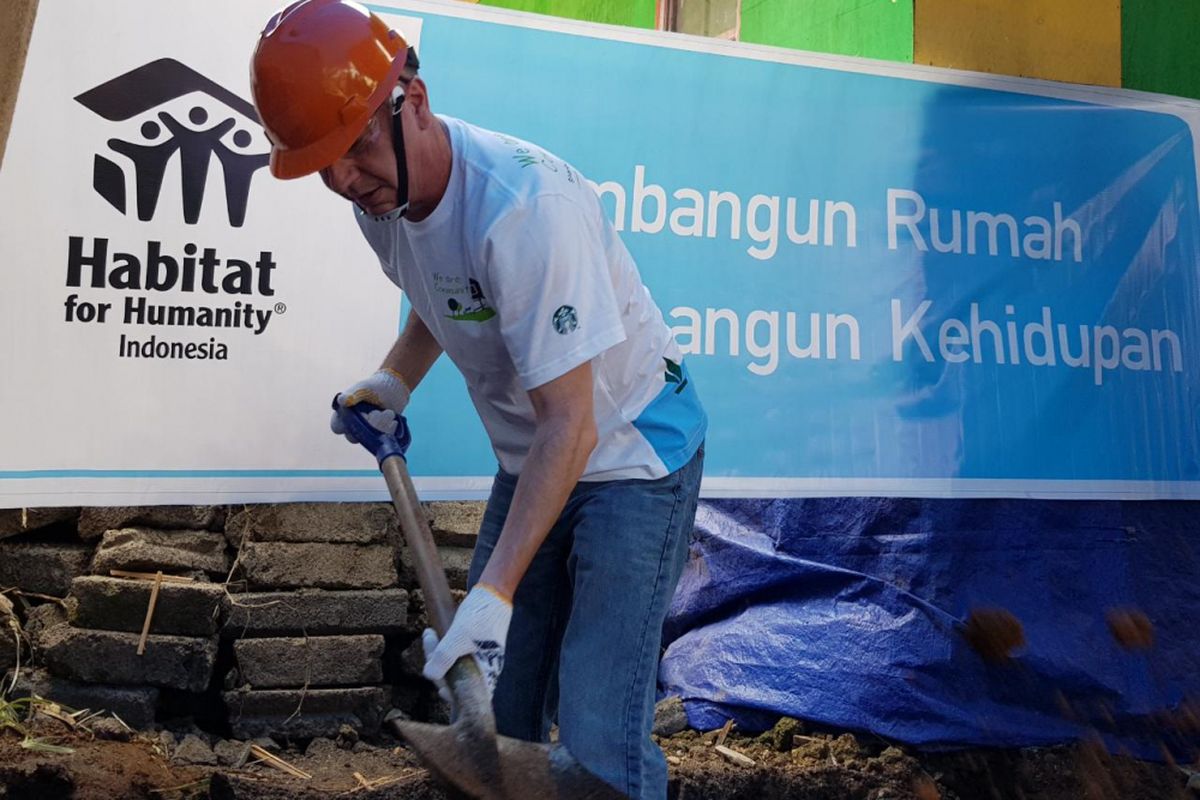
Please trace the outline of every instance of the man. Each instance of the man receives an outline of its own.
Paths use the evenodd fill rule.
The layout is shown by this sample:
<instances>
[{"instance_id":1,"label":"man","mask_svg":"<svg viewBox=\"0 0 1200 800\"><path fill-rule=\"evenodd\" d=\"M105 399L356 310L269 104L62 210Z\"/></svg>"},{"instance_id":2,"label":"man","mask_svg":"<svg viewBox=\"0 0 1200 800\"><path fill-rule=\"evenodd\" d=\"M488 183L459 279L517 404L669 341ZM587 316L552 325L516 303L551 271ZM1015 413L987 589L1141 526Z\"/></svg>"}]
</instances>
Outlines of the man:
<instances>
[{"instance_id":1,"label":"man","mask_svg":"<svg viewBox=\"0 0 1200 800\"><path fill-rule=\"evenodd\" d=\"M389 278L405 291L413 310L378 372L338 396L346 406L366 401L383 409L368 416L372 424L387 430L443 351L462 373L499 462L469 577L471 588L443 641L427 636L426 677L439 680L457 658L474 653L494 688L494 709L501 734L542 742L557 719L561 741L581 764L631 798L663 798L666 788L666 760L650 739L662 624L687 552L700 480L706 419L676 344L593 190L573 167L534 145L434 113L415 57L400 34L362 7L343 0L301 0L275 16L262 34L251 65L255 103L273 145L270 170L281 179L318 173L329 188L354 203L358 223Z\"/></svg>"}]
</instances>

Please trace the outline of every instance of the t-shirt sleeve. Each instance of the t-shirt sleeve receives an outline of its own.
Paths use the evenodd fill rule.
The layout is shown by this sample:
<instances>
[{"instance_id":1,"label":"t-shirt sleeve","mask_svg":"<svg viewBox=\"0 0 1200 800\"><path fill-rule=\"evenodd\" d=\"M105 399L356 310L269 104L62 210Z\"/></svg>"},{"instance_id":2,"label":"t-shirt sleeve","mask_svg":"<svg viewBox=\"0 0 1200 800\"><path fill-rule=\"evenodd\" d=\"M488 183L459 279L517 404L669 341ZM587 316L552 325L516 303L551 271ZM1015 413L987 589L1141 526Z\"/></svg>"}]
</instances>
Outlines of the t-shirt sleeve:
<instances>
[{"instance_id":1,"label":"t-shirt sleeve","mask_svg":"<svg viewBox=\"0 0 1200 800\"><path fill-rule=\"evenodd\" d=\"M493 226L487 240L485 259L504 343L516 369L521 387L527 391L556 379L626 339L600 231L600 222L574 200L562 195L541 196L509 212Z\"/></svg>"}]
</instances>

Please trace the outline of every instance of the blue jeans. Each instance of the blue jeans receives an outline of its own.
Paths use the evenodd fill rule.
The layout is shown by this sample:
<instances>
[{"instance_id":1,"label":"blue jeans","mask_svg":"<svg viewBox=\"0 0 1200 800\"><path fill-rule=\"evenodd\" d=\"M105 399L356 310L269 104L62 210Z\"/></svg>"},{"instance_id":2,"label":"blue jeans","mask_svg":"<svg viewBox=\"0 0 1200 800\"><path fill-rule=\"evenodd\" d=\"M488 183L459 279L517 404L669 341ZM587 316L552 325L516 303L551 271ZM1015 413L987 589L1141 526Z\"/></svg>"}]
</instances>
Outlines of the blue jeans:
<instances>
[{"instance_id":1,"label":"blue jeans","mask_svg":"<svg viewBox=\"0 0 1200 800\"><path fill-rule=\"evenodd\" d=\"M661 750L651 741L662 626L686 557L693 528L703 460L703 445L689 463L662 479L579 482L517 589L503 668L493 699L499 733L524 740L545 742L554 721L559 723L559 740L584 767L635 800L666 798L667 766ZM518 479L500 470L494 481L468 578L471 586L477 581L499 537Z\"/></svg>"}]
</instances>

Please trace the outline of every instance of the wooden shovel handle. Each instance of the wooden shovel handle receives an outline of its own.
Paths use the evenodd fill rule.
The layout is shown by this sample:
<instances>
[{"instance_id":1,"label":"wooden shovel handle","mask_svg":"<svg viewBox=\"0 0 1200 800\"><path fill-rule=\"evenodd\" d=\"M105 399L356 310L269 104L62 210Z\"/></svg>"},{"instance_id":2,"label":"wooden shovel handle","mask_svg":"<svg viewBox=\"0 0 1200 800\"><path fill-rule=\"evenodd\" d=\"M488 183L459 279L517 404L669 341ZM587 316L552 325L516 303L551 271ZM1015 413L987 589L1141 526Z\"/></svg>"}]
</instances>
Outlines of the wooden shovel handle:
<instances>
[{"instance_id":1,"label":"wooden shovel handle","mask_svg":"<svg viewBox=\"0 0 1200 800\"><path fill-rule=\"evenodd\" d=\"M453 618L456 609L443 566L431 532L403 458L396 456L385 459L380 467L388 487L399 520L402 533L412 555L431 626L440 637L444 636Z\"/></svg>"}]
</instances>

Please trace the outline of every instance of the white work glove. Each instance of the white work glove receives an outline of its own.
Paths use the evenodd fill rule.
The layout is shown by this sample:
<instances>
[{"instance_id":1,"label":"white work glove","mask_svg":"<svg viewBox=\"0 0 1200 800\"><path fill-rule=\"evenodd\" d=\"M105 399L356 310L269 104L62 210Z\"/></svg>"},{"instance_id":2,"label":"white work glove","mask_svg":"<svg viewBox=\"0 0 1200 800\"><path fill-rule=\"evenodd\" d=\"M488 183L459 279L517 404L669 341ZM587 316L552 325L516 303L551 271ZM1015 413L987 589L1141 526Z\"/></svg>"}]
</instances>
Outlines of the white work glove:
<instances>
[{"instance_id":1,"label":"white work glove","mask_svg":"<svg viewBox=\"0 0 1200 800\"><path fill-rule=\"evenodd\" d=\"M512 602L497 590L485 584L477 584L468 594L458 609L450 627L440 642L433 629L426 629L423 634L426 662L422 674L437 685L444 698L445 674L464 655L473 655L484 677L490 697L493 693L504 664L505 643L512 616Z\"/></svg>"},{"instance_id":2,"label":"white work glove","mask_svg":"<svg viewBox=\"0 0 1200 800\"><path fill-rule=\"evenodd\" d=\"M368 378L355 384L336 397L340 407L352 407L363 402L379 407L365 415L367 422L378 430L389 435L394 434L397 427L397 416L402 414L410 398L410 392L398 373L390 369L380 369ZM333 410L329 427L335 435L342 435L353 444L359 443L345 429L341 421L338 411Z\"/></svg>"}]
</instances>

